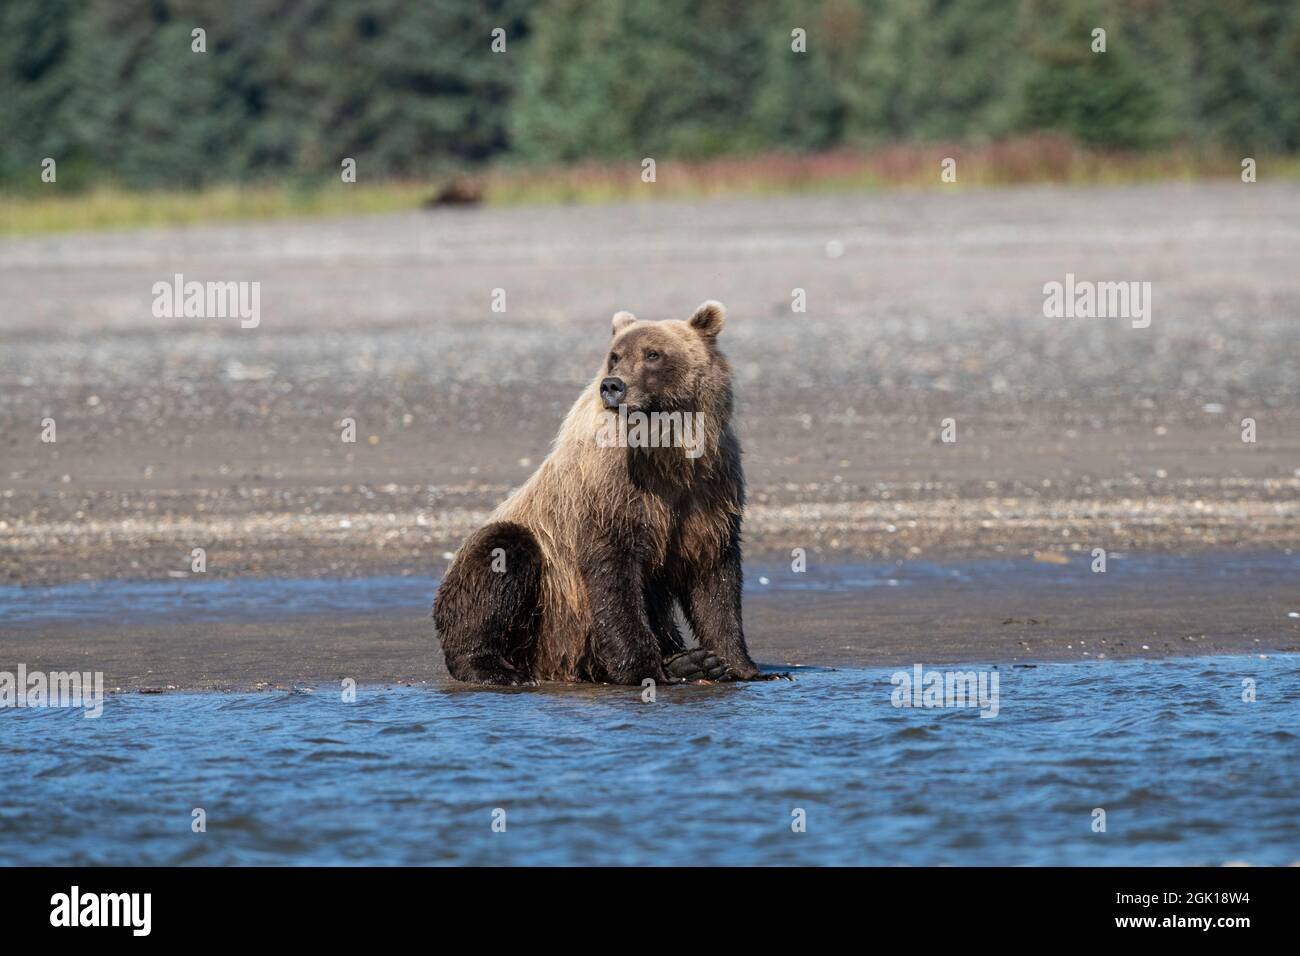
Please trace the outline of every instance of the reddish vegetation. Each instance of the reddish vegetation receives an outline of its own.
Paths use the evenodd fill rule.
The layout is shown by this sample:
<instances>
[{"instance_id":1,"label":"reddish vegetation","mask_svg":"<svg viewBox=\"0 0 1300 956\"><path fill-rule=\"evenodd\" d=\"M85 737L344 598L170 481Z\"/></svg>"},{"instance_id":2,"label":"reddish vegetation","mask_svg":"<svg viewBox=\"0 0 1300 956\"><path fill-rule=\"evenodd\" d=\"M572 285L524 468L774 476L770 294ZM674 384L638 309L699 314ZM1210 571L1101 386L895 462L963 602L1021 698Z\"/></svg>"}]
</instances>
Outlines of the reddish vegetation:
<instances>
[{"instance_id":1,"label":"reddish vegetation","mask_svg":"<svg viewBox=\"0 0 1300 956\"><path fill-rule=\"evenodd\" d=\"M816 154L775 153L694 161L665 160L658 163L654 188L641 180L641 163L588 164L539 170L499 169L484 176L487 200L498 203L543 200L596 201L604 199L800 191L852 186L868 188L946 186L939 176L945 158L956 159L956 186L1048 182L1071 183L1128 181L1153 179L1238 177L1241 158L1216 149L1185 147L1156 151L1099 150L1082 147L1066 136L1041 134L978 144L935 143L899 144L859 150L844 149Z\"/></svg>"}]
</instances>

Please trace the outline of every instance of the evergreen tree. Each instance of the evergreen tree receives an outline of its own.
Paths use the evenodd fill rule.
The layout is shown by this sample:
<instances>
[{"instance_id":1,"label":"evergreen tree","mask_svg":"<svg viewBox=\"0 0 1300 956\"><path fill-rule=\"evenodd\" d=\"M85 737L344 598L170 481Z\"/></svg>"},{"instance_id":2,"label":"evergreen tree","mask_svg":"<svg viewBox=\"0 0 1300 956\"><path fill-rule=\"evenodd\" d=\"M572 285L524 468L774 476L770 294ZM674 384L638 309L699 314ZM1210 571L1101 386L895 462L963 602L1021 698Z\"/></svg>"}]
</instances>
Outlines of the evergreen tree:
<instances>
[{"instance_id":1,"label":"evergreen tree","mask_svg":"<svg viewBox=\"0 0 1300 956\"><path fill-rule=\"evenodd\" d=\"M1021 131L1060 130L1092 146L1141 147L1177 139L1226 145L1246 155L1300 150L1300 4L1288 0L780 0L757 4L733 0L362 0L6 0L0 7L0 180L9 188L37 188L42 158L57 159L60 184L73 188L106 180L141 186L189 186L226 181L334 177L344 156L354 158L363 177L406 176L502 158L539 162L697 157L771 149L818 150L846 143L970 139ZM1091 52L1092 31L1107 29L1107 52ZM807 53L791 51L791 30L806 30ZM206 54L191 51L191 30L206 30ZM506 53L491 52L492 30L506 30Z\"/></svg>"}]
</instances>

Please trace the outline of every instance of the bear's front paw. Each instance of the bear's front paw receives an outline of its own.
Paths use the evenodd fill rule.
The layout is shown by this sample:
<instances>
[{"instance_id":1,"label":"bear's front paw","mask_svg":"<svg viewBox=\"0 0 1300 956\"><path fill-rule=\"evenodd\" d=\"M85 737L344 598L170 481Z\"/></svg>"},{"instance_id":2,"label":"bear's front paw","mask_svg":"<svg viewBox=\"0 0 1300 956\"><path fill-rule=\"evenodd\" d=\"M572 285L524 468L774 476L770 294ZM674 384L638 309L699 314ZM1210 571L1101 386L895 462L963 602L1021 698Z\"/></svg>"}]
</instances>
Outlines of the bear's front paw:
<instances>
[{"instance_id":1,"label":"bear's front paw","mask_svg":"<svg viewBox=\"0 0 1300 956\"><path fill-rule=\"evenodd\" d=\"M665 659L663 665L665 673L671 682L717 681L729 679L729 668L727 664L711 652L700 647L675 654Z\"/></svg>"}]
</instances>

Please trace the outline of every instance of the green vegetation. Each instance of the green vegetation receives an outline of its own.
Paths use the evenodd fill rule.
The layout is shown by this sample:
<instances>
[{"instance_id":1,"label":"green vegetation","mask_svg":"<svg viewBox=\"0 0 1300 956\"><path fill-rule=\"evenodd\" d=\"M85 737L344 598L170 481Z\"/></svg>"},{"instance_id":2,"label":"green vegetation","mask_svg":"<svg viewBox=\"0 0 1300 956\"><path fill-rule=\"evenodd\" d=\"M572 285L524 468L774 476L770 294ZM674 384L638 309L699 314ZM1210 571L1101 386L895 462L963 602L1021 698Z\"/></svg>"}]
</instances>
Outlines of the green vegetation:
<instances>
[{"instance_id":1,"label":"green vegetation","mask_svg":"<svg viewBox=\"0 0 1300 956\"><path fill-rule=\"evenodd\" d=\"M755 189L886 184L910 177L880 170L881 156L929 155L930 145L961 144L995 162L1002 142L1006 159L1033 167L1027 178L1095 181L1101 170L1231 175L1243 155L1283 168L1300 149L1300 5L1291 0L704 0L363 0L239 0L7 0L0 8L0 189L0 231L15 231L243 216L375 211L419 205L433 183L466 173L486 180L489 202L639 196L625 172L650 155L661 164L657 195L714 192L737 183L714 183L712 169L726 168ZM1059 143L1072 157L1044 161L1023 143ZM340 162L355 158L358 183L339 191ZM962 183L1016 178L993 169L973 178L963 166ZM58 161L57 187L40 181L45 157ZM792 53L791 30L806 31L807 53ZM505 29L506 52L491 51L493 29ZM1106 53L1094 53L1092 32L1106 29ZM206 52L192 51L193 29L205 30Z\"/></svg>"}]
</instances>

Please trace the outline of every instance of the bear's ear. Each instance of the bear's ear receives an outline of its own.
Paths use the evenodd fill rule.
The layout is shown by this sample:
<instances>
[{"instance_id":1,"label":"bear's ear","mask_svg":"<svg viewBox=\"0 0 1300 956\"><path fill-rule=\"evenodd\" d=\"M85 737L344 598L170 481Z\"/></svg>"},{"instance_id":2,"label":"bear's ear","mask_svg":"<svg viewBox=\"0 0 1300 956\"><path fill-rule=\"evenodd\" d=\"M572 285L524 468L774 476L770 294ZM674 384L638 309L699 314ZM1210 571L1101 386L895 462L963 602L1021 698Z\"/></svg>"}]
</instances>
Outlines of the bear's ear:
<instances>
[{"instance_id":1,"label":"bear's ear","mask_svg":"<svg viewBox=\"0 0 1300 956\"><path fill-rule=\"evenodd\" d=\"M688 321L689 326L694 329L702 336L710 339L716 337L723 328L726 318L726 310L722 304L713 300L709 300L700 305Z\"/></svg>"},{"instance_id":2,"label":"bear's ear","mask_svg":"<svg viewBox=\"0 0 1300 956\"><path fill-rule=\"evenodd\" d=\"M629 325L637 321L635 316L631 313L626 311L620 311L615 313L612 319L612 334L616 336L621 331Z\"/></svg>"}]
</instances>

